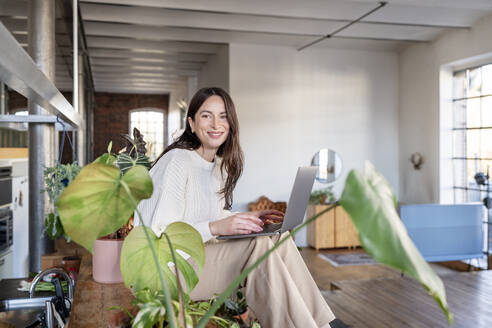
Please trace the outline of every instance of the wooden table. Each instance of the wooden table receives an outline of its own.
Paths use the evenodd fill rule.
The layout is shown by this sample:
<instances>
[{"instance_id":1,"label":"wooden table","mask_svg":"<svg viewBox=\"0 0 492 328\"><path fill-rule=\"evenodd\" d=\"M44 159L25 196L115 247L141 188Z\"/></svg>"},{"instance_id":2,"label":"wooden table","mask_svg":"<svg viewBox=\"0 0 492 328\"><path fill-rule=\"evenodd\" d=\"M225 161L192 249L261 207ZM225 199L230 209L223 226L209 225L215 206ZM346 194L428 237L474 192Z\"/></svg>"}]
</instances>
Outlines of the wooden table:
<instances>
[{"instance_id":1,"label":"wooden table","mask_svg":"<svg viewBox=\"0 0 492 328\"><path fill-rule=\"evenodd\" d=\"M83 255L79 275L75 291L73 309L71 310L69 328L77 328L82 327L86 328L95 327L108 327L110 322L110 317L115 314L115 310L108 311L107 309L112 306L120 306L126 308L130 308L131 302L134 298L129 289L125 287L123 283L113 284L102 284L95 282L92 278L92 257L89 255Z\"/></svg>"}]
</instances>

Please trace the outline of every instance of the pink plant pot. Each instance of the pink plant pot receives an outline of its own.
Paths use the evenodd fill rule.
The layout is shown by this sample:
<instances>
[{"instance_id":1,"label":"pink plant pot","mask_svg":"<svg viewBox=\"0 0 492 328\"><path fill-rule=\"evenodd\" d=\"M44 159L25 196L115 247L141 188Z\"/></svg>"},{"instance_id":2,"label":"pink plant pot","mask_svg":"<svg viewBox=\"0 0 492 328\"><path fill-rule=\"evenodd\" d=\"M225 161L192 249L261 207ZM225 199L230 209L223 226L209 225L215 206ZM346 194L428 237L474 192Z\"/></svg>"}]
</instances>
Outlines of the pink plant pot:
<instances>
[{"instance_id":1,"label":"pink plant pot","mask_svg":"<svg viewBox=\"0 0 492 328\"><path fill-rule=\"evenodd\" d=\"M94 242L93 265L93 278L95 282L108 284L113 283L119 283L123 282L120 269L120 257L123 241L123 240L99 239Z\"/></svg>"}]
</instances>

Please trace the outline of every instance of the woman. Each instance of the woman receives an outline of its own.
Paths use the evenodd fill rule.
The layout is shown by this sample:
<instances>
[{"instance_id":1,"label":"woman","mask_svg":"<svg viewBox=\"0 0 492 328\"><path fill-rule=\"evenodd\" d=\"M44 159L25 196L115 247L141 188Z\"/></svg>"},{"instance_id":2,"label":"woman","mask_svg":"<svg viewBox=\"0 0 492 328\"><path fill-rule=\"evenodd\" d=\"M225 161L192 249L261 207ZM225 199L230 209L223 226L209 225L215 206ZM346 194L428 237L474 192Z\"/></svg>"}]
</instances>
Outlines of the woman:
<instances>
[{"instance_id":1,"label":"woman","mask_svg":"<svg viewBox=\"0 0 492 328\"><path fill-rule=\"evenodd\" d=\"M159 236L172 221L183 221L191 225L200 233L205 244L206 258L205 265L197 285L190 295L193 300L208 300L216 293L221 293L244 269L253 263L279 240L282 236L248 238L224 241L218 241L213 237L219 235L244 234L261 231L265 219L279 219L281 212L271 210L241 213L230 212L233 190L242 172L243 158L239 142L239 127L234 105L229 95L221 88L202 88L194 95L189 106L185 131L174 143L170 145L156 161L150 172L154 185L154 193L150 199L142 201L139 206L146 224ZM282 245L248 276L245 285L246 302L264 327L330 327L329 322L336 319L320 293L291 238ZM193 260L188 260L195 267Z\"/></svg>"}]
</instances>

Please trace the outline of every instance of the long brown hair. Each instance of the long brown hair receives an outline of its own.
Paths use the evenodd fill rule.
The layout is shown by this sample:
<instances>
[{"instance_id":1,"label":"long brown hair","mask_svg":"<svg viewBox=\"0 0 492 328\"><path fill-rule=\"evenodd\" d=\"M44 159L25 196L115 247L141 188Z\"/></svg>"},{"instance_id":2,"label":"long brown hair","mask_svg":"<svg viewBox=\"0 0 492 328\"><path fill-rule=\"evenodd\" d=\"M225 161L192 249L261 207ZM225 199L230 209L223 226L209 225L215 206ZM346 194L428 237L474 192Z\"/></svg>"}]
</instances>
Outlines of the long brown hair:
<instances>
[{"instance_id":1,"label":"long brown hair","mask_svg":"<svg viewBox=\"0 0 492 328\"><path fill-rule=\"evenodd\" d=\"M214 95L221 97L224 103L228 121L230 128L228 136L226 140L219 148L216 155L222 158L220 169L222 176L226 176L225 186L218 192L224 196L226 209L230 209L233 201L233 191L242 172L243 168L243 153L239 141L239 125L234 104L228 93L222 89L217 87L209 87L198 90L193 97L190 102L187 113L185 130L181 136L164 150L154 162L153 165L166 153L175 148L193 150L198 149L201 145L199 138L192 132L191 127L188 121L188 117L195 121L195 115L204 102L210 97Z\"/></svg>"}]
</instances>

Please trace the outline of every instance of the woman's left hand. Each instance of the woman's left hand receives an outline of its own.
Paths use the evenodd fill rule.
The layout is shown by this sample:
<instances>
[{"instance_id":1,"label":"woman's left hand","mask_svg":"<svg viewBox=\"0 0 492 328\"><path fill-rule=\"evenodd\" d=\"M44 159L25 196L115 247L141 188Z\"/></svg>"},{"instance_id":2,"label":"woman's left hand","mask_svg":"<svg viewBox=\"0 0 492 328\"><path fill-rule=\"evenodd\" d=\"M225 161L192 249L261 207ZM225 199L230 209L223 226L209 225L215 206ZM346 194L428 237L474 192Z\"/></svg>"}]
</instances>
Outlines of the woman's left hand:
<instances>
[{"instance_id":1,"label":"woman's left hand","mask_svg":"<svg viewBox=\"0 0 492 328\"><path fill-rule=\"evenodd\" d=\"M263 221L270 220L275 221L279 221L279 222L283 221L284 215L284 213L280 211L276 210L258 210L260 211L256 211L248 212L256 216L259 218Z\"/></svg>"}]
</instances>

